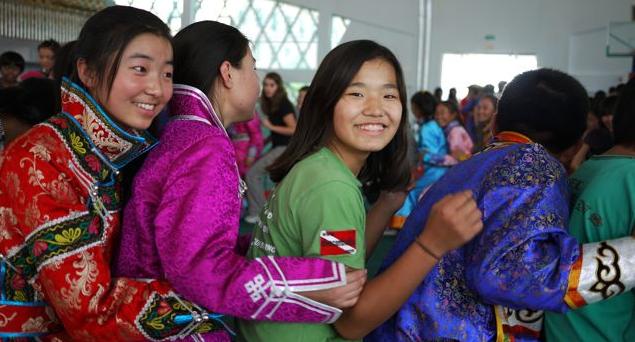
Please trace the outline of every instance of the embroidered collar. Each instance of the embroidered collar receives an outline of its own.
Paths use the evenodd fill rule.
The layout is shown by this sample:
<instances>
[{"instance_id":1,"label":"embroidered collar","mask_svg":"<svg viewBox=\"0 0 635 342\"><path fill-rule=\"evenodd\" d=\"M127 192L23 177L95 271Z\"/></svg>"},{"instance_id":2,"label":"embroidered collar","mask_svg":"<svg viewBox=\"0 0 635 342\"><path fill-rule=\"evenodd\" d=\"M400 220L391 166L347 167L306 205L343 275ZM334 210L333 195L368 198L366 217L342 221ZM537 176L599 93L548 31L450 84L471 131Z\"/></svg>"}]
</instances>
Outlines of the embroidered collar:
<instances>
[{"instance_id":1,"label":"embroidered collar","mask_svg":"<svg viewBox=\"0 0 635 342\"><path fill-rule=\"evenodd\" d=\"M169 103L169 113L171 117L182 116L196 117L200 119L204 119L208 124L222 128L226 135L228 136L218 114L217 114L207 96L197 88L181 84L173 84L173 96Z\"/></svg>"},{"instance_id":2,"label":"embroidered collar","mask_svg":"<svg viewBox=\"0 0 635 342\"><path fill-rule=\"evenodd\" d=\"M530 138L520 133L515 132L511 131L504 131L497 134L496 135L493 139L496 141L500 142L517 143L528 144L533 142Z\"/></svg>"},{"instance_id":3,"label":"embroidered collar","mask_svg":"<svg viewBox=\"0 0 635 342\"><path fill-rule=\"evenodd\" d=\"M500 148L516 144L530 144L534 143L531 139L524 135L520 133L511 131L502 131L495 135L491 140L487 146L483 148L482 152Z\"/></svg>"},{"instance_id":4,"label":"embroidered collar","mask_svg":"<svg viewBox=\"0 0 635 342\"><path fill-rule=\"evenodd\" d=\"M223 125L218 114L215 111L208 98L203 92L196 88L187 85L179 84L173 84L173 95L169 103L169 115L172 120L198 121L222 129L227 139L231 140L227 131ZM246 183L242 180L236 163L234 163L236 175L239 181L238 192L238 197L243 198L247 189Z\"/></svg>"},{"instance_id":5,"label":"embroidered collar","mask_svg":"<svg viewBox=\"0 0 635 342\"><path fill-rule=\"evenodd\" d=\"M96 148L95 152L106 158L115 169L120 169L134 159L154 147L157 142L155 138L147 132L130 129L125 129L118 125L88 92L80 86L64 78L61 86L62 112L75 119L85 134L88 140L93 143Z\"/></svg>"}]
</instances>

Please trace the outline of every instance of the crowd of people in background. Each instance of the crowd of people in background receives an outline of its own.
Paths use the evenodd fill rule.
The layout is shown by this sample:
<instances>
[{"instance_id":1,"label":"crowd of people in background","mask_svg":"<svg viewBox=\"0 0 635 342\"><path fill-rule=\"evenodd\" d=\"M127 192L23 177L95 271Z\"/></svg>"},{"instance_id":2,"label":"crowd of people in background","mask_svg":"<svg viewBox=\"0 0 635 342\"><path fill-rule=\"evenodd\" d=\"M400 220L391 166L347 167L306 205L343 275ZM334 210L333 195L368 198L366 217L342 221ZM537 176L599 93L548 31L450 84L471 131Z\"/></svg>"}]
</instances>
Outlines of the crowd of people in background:
<instances>
[{"instance_id":1,"label":"crowd of people in background","mask_svg":"<svg viewBox=\"0 0 635 342\"><path fill-rule=\"evenodd\" d=\"M437 86L433 92L419 91L411 97L410 105L413 121L411 139L415 158L411 160L415 182L420 178L411 195L412 199L404 203L404 208L396 216L390 226L398 229L407 215L408 209L432 182L421 175L438 173L466 159L486 146L492 138L493 124L499 100L508 81L499 81L497 91L491 83L484 86L474 85L469 86L467 95L458 101L455 88L450 88L447 98L443 99L443 90ZM297 91L295 107L289 99L284 81L278 73L272 72L264 76L261 96L254 117L248 121L235 123L228 128L236 154L236 159L241 177L248 183L247 199L244 201L242 215L247 223L254 224L273 186L266 170L272 162L281 155L295 129L305 95L310 87L304 86ZM31 127L59 111L59 104L52 100L60 96L52 82L42 79L55 79L59 85L63 76L72 66L55 63L56 55L61 55L64 61L74 42L62 45L51 39L40 43L37 48L39 69L25 71L25 60L18 52L7 51L0 55L0 89L12 88L2 92L2 110L3 118L0 122L0 148ZM613 110L624 84L620 84L605 91L597 91L589 100L591 105L587 118L587 129L584 134L583 143L569 167L574 172L583 162L592 156L602 154L613 146L612 129ZM443 142L438 141L432 146L425 140L435 136L433 132L423 134L423 125L432 122L440 126L444 134ZM31 106L26 111L23 106Z\"/></svg>"},{"instance_id":2,"label":"crowd of people in background","mask_svg":"<svg viewBox=\"0 0 635 342\"><path fill-rule=\"evenodd\" d=\"M568 74L549 69L530 70L498 85L470 85L464 99L458 99L456 89L419 90L407 98L403 72L396 56L388 48L367 39L343 43L325 56L309 86L299 88L294 106L281 74L269 71L260 82L248 39L235 27L212 21L195 22L172 37L166 24L148 11L112 5L88 19L77 40L63 44L48 39L37 46L39 68L27 71L24 57L12 50L0 54L0 313L15 318L0 328L12 336L115 340L135 340L192 337L225 342L237 334L243 340L297 341L300 335L319 340L454 340L525 339L530 340L635 339L635 297L630 290L635 284L635 206L635 79L589 96L580 83ZM377 277L369 279L364 268L384 232L399 234ZM245 222L253 226L253 235L240 236L239 228ZM614 273L591 272L596 261Z\"/></svg>"}]
</instances>

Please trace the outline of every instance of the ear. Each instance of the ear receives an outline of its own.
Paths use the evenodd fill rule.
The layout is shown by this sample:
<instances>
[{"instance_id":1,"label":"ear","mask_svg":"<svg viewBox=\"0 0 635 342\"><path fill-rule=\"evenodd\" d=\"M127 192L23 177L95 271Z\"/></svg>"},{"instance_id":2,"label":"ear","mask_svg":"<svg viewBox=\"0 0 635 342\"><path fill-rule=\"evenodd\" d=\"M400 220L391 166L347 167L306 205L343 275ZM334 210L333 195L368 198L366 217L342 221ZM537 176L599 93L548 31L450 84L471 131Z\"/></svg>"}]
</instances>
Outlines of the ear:
<instances>
[{"instance_id":1,"label":"ear","mask_svg":"<svg viewBox=\"0 0 635 342\"><path fill-rule=\"evenodd\" d=\"M90 70L84 58L79 58L76 63L77 73L78 71L78 76L82 83L89 89L94 89L96 86L96 79L93 71Z\"/></svg>"},{"instance_id":2,"label":"ear","mask_svg":"<svg viewBox=\"0 0 635 342\"><path fill-rule=\"evenodd\" d=\"M228 61L224 61L220 66L220 69L219 78L222 82L223 86L230 89L233 87L233 83L232 74L233 69L232 65Z\"/></svg>"}]
</instances>

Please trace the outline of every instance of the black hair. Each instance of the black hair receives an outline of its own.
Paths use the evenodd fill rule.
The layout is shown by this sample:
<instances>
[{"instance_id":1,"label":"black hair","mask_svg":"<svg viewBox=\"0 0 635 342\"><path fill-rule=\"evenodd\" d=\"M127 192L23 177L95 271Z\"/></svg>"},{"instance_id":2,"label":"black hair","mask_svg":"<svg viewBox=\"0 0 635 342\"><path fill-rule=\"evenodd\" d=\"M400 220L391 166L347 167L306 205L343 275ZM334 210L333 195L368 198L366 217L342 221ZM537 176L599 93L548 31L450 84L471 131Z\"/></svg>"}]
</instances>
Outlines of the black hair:
<instances>
[{"instance_id":1,"label":"black hair","mask_svg":"<svg viewBox=\"0 0 635 342\"><path fill-rule=\"evenodd\" d=\"M615 144L628 146L632 148L635 147L635 79L631 79L622 89L616 105L613 120L613 135Z\"/></svg>"},{"instance_id":2,"label":"black hair","mask_svg":"<svg viewBox=\"0 0 635 342\"><path fill-rule=\"evenodd\" d=\"M607 97L599 104L598 109L598 116L600 117L608 115L613 115L615 111L619 96L615 95L611 95Z\"/></svg>"},{"instance_id":3,"label":"black hair","mask_svg":"<svg viewBox=\"0 0 635 342\"><path fill-rule=\"evenodd\" d=\"M389 144L380 151L371 153L358 176L367 193L376 193L381 190L405 189L410 179L409 164L407 160L408 140L407 97L402 69L398 60L389 49L371 40L357 40L342 44L329 52L318 68L302 106L295 134L291 137L290 142L283 154L268 169L273 182L280 182L296 163L325 146L332 139L334 109L344 92L365 62L377 59L385 60L394 68L402 111L401 119L397 132Z\"/></svg>"},{"instance_id":4,"label":"black hair","mask_svg":"<svg viewBox=\"0 0 635 342\"><path fill-rule=\"evenodd\" d=\"M70 41L58 49L56 53L55 63L53 67L52 72L53 77L58 84L61 85L61 81L63 77L71 77L75 66L73 56L73 49L77 41Z\"/></svg>"},{"instance_id":5,"label":"black hair","mask_svg":"<svg viewBox=\"0 0 635 342\"><path fill-rule=\"evenodd\" d=\"M496 125L497 131L514 131L526 135L534 141L543 145L550 151L556 153L562 152L577 143L582 136L586 128L586 116L589 110L589 104L586 90L578 81L569 75L560 71L544 68L525 72L515 77L507 86L498 104L498 113L496 117Z\"/></svg>"},{"instance_id":6,"label":"black hair","mask_svg":"<svg viewBox=\"0 0 635 342\"><path fill-rule=\"evenodd\" d=\"M289 102L284 84L281 75L275 72L270 72L265 75L263 80L268 79L272 80L276 83L277 87L276 91L271 98L267 98L264 94L264 88L261 98L261 105L262 109L265 114L270 115L277 111L280 107L283 102Z\"/></svg>"},{"instance_id":7,"label":"black hair","mask_svg":"<svg viewBox=\"0 0 635 342\"><path fill-rule=\"evenodd\" d=\"M310 86L302 86L299 90L298 92L308 91L309 87Z\"/></svg>"},{"instance_id":8,"label":"black hair","mask_svg":"<svg viewBox=\"0 0 635 342\"><path fill-rule=\"evenodd\" d=\"M173 39L174 51L174 83L189 85L200 90L205 94L213 92L214 82L219 75L221 63L228 61L233 67L241 68L241 61L247 53L249 44L248 40L240 31L233 27L216 21L201 21L192 24L181 30Z\"/></svg>"},{"instance_id":9,"label":"black hair","mask_svg":"<svg viewBox=\"0 0 635 342\"><path fill-rule=\"evenodd\" d=\"M446 101L444 102L453 102L458 109L458 107L459 105L456 93L456 88L451 88L449 91L448 97Z\"/></svg>"},{"instance_id":10,"label":"black hair","mask_svg":"<svg viewBox=\"0 0 635 342\"><path fill-rule=\"evenodd\" d=\"M56 41L52 39L48 39L50 40L46 40L40 43L37 48L39 50L43 48L47 48L53 51L54 54L57 55L57 52L60 47L61 47L59 43Z\"/></svg>"},{"instance_id":11,"label":"black hair","mask_svg":"<svg viewBox=\"0 0 635 342\"><path fill-rule=\"evenodd\" d=\"M437 100L440 101L442 100L442 96L443 92L442 88L438 87L434 89L434 95Z\"/></svg>"},{"instance_id":12,"label":"black hair","mask_svg":"<svg viewBox=\"0 0 635 342\"><path fill-rule=\"evenodd\" d=\"M615 90L618 96L619 95L622 93L622 92L625 86L625 84L623 83L621 83L616 86Z\"/></svg>"},{"instance_id":13,"label":"black hair","mask_svg":"<svg viewBox=\"0 0 635 342\"><path fill-rule=\"evenodd\" d=\"M98 12L89 18L84 25L75 44L72 57L70 61L73 65L72 81L86 88L80 79L75 66L78 59L85 59L88 68L94 75L98 87L105 86L109 94L120 64L123 52L129 43L139 35L146 33L150 33L170 41L171 37L170 31L167 25L155 15L147 11L132 7L122 6L110 6Z\"/></svg>"},{"instance_id":14,"label":"black hair","mask_svg":"<svg viewBox=\"0 0 635 342\"><path fill-rule=\"evenodd\" d=\"M412 95L410 100L412 105L416 106L419 110L422 115L422 119L428 121L433 118L435 109L438 102L436 97L430 93L426 91L419 91Z\"/></svg>"},{"instance_id":15,"label":"black hair","mask_svg":"<svg viewBox=\"0 0 635 342\"><path fill-rule=\"evenodd\" d=\"M19 68L20 69L20 73L24 71L25 65L25 61L23 57L18 53L14 51L6 51L0 55L0 67L3 66L15 66Z\"/></svg>"},{"instance_id":16,"label":"black hair","mask_svg":"<svg viewBox=\"0 0 635 342\"><path fill-rule=\"evenodd\" d=\"M57 114L61 109L60 91L58 86L53 80L44 78L30 78L21 82L18 86L0 89L0 113L4 116L10 116L22 122L31 126L42 122L51 116Z\"/></svg>"}]
</instances>

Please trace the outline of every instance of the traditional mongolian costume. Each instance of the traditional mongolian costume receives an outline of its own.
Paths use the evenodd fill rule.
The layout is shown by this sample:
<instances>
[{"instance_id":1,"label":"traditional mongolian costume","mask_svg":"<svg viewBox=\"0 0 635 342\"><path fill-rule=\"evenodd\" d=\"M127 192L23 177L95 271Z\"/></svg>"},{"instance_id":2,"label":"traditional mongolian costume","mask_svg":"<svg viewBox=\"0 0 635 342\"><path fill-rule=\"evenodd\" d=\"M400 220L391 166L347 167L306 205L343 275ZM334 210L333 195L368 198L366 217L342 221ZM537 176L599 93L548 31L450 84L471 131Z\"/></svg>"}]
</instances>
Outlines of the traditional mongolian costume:
<instances>
[{"instance_id":1,"label":"traditional mongolian costume","mask_svg":"<svg viewBox=\"0 0 635 342\"><path fill-rule=\"evenodd\" d=\"M0 160L0 323L0 337L7 338L53 340L101 340L106 341L159 340L218 329L222 326L208 316L206 312L179 298L166 282L112 277L110 268L112 251L120 228L120 168L154 146L154 141L148 134L120 128L90 95L77 85L65 80L62 85L62 113L36 126L9 145Z\"/></svg>"},{"instance_id":2,"label":"traditional mongolian costume","mask_svg":"<svg viewBox=\"0 0 635 342\"><path fill-rule=\"evenodd\" d=\"M199 89L184 85L174 85L174 94L169 105L170 121L165 128L160 145L150 153L134 181L132 197L125 210L120 254L116 266L118 274L164 279L174 286L178 293L213 312L245 319L296 322L331 323L339 317L341 310L314 301L301 295L305 291L321 290L344 285L346 281L345 266L340 263L327 260L290 257L264 257L251 260L244 257L246 246L240 247L238 233L241 196L244 192L244 183L240 180L230 139L208 98ZM229 340L229 335L222 331L213 337L219 340Z\"/></svg>"},{"instance_id":3,"label":"traditional mongolian costume","mask_svg":"<svg viewBox=\"0 0 635 342\"><path fill-rule=\"evenodd\" d=\"M445 176L430 188L406 222L384 264L383 269L392 264L418 236L428 217L432 206L447 194L467 189L471 190L483 215L484 229L476 238L464 246L445 255L396 314L371 334L368 341L410 341L451 339L465 341L538 341L541 334L543 310L561 312L605 299L631 289L635 284L635 240L631 237L581 245L568 233L569 203L566 172L561 164L543 147L516 133L503 131L485 150L448 171Z\"/></svg>"}]
</instances>

